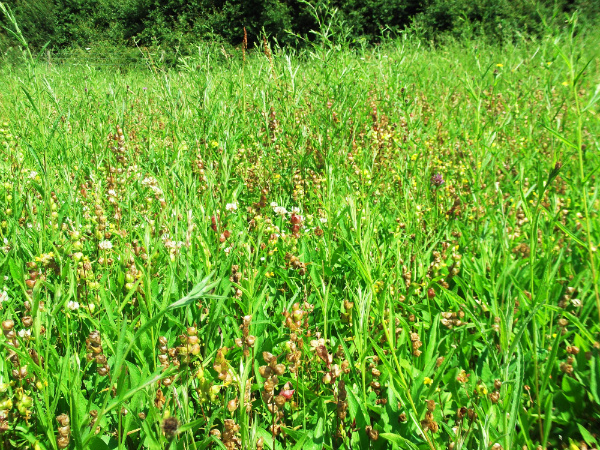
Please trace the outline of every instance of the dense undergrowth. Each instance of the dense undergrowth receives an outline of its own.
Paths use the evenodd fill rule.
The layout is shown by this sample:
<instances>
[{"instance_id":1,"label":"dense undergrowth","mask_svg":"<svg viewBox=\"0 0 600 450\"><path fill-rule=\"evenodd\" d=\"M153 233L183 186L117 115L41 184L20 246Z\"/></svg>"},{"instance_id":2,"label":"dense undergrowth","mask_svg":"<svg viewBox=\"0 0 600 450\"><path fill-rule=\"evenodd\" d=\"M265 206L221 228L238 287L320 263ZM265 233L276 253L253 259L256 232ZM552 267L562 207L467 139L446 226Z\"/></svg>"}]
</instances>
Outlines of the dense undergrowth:
<instances>
[{"instance_id":1,"label":"dense undergrowth","mask_svg":"<svg viewBox=\"0 0 600 450\"><path fill-rule=\"evenodd\" d=\"M0 83L0 235L0 291L2 328L0 370L0 441L5 448L78 449L157 448L369 448L438 449L595 448L600 427L598 261L598 83L597 36L566 32L501 48L471 42L434 49L406 39L359 51L336 51L324 46L299 54L265 50L255 54L204 51L180 60L176 70L162 71L148 57L147 68L120 73L87 65L49 65L30 61L21 67L4 66Z\"/></svg>"}]
</instances>

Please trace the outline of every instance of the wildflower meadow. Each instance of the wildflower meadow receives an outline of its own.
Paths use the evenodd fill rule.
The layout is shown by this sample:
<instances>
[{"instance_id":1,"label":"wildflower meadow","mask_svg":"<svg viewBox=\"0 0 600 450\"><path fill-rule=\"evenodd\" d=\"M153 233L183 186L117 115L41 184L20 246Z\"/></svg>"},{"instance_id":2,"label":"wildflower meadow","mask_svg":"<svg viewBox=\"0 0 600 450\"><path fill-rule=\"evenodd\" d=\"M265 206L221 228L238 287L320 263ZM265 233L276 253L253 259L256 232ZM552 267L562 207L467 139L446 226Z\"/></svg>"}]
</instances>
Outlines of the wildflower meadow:
<instances>
[{"instance_id":1,"label":"wildflower meadow","mask_svg":"<svg viewBox=\"0 0 600 450\"><path fill-rule=\"evenodd\" d=\"M0 66L0 447L38 450L175 449L593 449L600 439L600 389L599 200L600 66L597 31L579 32L575 14L562 29L548 29L545 37L496 46L475 41L453 41L440 46L405 35L371 46L339 47L326 40L299 51L269 43L228 49L206 43L168 69L142 47L142 67L97 66L85 61L53 62L23 49L23 63Z\"/></svg>"}]
</instances>

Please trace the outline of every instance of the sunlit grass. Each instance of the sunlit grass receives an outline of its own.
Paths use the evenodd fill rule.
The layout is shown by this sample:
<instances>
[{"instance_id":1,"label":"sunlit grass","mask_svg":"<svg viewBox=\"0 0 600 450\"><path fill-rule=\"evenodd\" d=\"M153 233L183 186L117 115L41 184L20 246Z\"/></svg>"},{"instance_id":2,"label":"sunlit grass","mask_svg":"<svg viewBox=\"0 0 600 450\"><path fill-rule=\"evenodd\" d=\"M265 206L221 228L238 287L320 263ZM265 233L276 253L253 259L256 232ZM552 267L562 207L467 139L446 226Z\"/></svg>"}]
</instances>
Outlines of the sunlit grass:
<instances>
[{"instance_id":1,"label":"sunlit grass","mask_svg":"<svg viewBox=\"0 0 600 450\"><path fill-rule=\"evenodd\" d=\"M405 39L367 50L292 54L281 51L229 54L200 48L198 55L165 72L148 59L148 70L112 71L82 65L3 67L0 83L0 193L2 358L0 362L0 438L5 448L229 448L402 448L505 449L594 445L600 417L597 281L598 209L598 62L594 35L583 38L564 35L502 48L460 43L435 50Z\"/></svg>"}]
</instances>

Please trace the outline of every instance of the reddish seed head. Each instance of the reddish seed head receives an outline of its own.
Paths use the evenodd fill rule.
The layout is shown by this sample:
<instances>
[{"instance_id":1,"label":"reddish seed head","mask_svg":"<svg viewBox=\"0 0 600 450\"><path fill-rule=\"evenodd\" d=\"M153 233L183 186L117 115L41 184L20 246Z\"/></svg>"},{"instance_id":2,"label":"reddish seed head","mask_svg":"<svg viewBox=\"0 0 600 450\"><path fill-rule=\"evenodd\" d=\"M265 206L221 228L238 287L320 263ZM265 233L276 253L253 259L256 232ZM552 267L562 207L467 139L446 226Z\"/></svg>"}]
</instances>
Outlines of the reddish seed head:
<instances>
[{"instance_id":1,"label":"reddish seed head","mask_svg":"<svg viewBox=\"0 0 600 450\"><path fill-rule=\"evenodd\" d=\"M286 400L290 400L292 397L295 391L296 390L290 390L282 389L279 395L285 397Z\"/></svg>"},{"instance_id":2,"label":"reddish seed head","mask_svg":"<svg viewBox=\"0 0 600 450\"><path fill-rule=\"evenodd\" d=\"M436 294L435 295L435 290L433 288L429 288L427 292L428 297L429 299L433 299L434 298Z\"/></svg>"}]
</instances>

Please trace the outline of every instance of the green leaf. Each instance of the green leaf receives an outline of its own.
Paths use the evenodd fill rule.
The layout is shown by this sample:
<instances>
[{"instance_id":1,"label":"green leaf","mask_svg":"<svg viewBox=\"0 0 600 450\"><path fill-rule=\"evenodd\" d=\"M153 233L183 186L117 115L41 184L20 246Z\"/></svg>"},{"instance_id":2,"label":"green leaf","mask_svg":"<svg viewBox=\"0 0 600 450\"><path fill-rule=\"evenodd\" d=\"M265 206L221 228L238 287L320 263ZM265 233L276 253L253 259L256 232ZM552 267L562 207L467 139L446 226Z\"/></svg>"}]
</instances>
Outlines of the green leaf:
<instances>
[{"instance_id":1,"label":"green leaf","mask_svg":"<svg viewBox=\"0 0 600 450\"><path fill-rule=\"evenodd\" d=\"M597 404L600 404L600 390L598 380L600 376L600 358L595 355L590 362L590 391L592 396Z\"/></svg>"},{"instance_id":2,"label":"green leaf","mask_svg":"<svg viewBox=\"0 0 600 450\"><path fill-rule=\"evenodd\" d=\"M577 422L577 426L584 440L587 444L591 446L594 445L598 446L598 442L596 438L585 428L584 428L582 424L578 423Z\"/></svg>"},{"instance_id":3,"label":"green leaf","mask_svg":"<svg viewBox=\"0 0 600 450\"><path fill-rule=\"evenodd\" d=\"M574 410L581 410L583 407L583 401L585 390L584 386L576 380L568 376L564 376L561 383L562 391L566 398L573 406Z\"/></svg>"},{"instance_id":4,"label":"green leaf","mask_svg":"<svg viewBox=\"0 0 600 450\"><path fill-rule=\"evenodd\" d=\"M523 387L523 356L520 343L518 344L516 358L516 370L514 373L514 383L510 405L510 410L508 424L505 437L506 443L506 448L512 448L512 444L511 439L514 432L521 403L520 398Z\"/></svg>"},{"instance_id":5,"label":"green leaf","mask_svg":"<svg viewBox=\"0 0 600 450\"><path fill-rule=\"evenodd\" d=\"M397 434L391 433L380 433L379 436L384 439L388 441L396 444L401 445L406 448L413 450L418 450L418 447L407 439Z\"/></svg>"}]
</instances>

